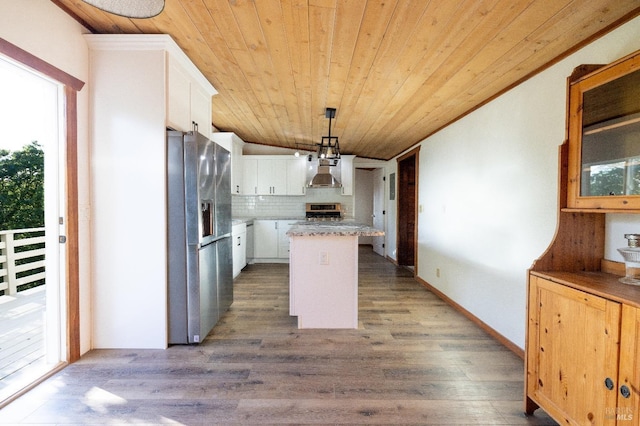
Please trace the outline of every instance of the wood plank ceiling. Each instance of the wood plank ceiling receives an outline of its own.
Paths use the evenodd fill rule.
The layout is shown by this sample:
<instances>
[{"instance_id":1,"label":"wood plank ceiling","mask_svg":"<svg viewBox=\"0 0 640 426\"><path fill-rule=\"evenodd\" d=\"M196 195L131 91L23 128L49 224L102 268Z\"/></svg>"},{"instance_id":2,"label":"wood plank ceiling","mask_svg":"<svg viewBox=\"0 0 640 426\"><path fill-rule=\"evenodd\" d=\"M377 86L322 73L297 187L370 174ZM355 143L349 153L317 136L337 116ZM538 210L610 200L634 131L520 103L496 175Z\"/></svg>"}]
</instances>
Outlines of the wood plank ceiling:
<instances>
[{"instance_id":1,"label":"wood plank ceiling","mask_svg":"<svg viewBox=\"0 0 640 426\"><path fill-rule=\"evenodd\" d=\"M220 93L213 99L212 124L220 130L234 132L245 141L275 146L296 148L296 144L316 144L328 131L328 119L324 117L325 107L338 108L331 133L339 138L342 153L380 159L389 159L612 28L640 14L640 3L636 0L190 0L167 0L164 12L152 19L128 19L103 12L78 0L52 0L95 33L169 33Z\"/></svg>"}]
</instances>

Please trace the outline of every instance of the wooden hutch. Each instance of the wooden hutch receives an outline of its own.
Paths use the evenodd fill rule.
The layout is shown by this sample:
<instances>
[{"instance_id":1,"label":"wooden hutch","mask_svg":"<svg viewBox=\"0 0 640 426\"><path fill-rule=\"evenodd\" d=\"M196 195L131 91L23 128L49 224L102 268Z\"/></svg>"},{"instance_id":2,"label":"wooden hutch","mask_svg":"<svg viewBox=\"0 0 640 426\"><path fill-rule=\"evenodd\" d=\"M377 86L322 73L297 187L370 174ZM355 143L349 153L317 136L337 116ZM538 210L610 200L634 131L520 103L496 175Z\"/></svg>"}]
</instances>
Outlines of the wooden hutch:
<instances>
[{"instance_id":1,"label":"wooden hutch","mask_svg":"<svg viewBox=\"0 0 640 426\"><path fill-rule=\"evenodd\" d=\"M567 140L560 148L559 199L559 216L556 234L549 248L532 266L529 272L525 361L525 412L531 415L539 406L561 424L582 425L640 425L640 286L624 284L618 281L625 273L625 263L605 260L605 213L640 213L640 164L640 128L640 50L609 65L585 65L578 67L568 79Z\"/></svg>"}]
</instances>

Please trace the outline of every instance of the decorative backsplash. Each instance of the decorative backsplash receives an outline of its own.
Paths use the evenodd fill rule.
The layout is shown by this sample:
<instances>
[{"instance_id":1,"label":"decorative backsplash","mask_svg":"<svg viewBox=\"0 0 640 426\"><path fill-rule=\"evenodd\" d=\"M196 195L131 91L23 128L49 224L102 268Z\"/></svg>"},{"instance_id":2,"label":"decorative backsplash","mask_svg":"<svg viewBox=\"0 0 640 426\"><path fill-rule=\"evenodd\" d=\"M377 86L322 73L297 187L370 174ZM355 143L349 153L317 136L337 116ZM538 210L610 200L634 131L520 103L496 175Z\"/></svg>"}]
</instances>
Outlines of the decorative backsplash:
<instances>
[{"instance_id":1,"label":"decorative backsplash","mask_svg":"<svg viewBox=\"0 0 640 426\"><path fill-rule=\"evenodd\" d=\"M353 218L353 196L343 196L340 189L316 189L308 188L306 196L254 196L232 195L232 216L238 218L245 218L249 217L256 218L305 218L305 204L309 202L338 202L342 204L342 208L343 218Z\"/></svg>"}]
</instances>

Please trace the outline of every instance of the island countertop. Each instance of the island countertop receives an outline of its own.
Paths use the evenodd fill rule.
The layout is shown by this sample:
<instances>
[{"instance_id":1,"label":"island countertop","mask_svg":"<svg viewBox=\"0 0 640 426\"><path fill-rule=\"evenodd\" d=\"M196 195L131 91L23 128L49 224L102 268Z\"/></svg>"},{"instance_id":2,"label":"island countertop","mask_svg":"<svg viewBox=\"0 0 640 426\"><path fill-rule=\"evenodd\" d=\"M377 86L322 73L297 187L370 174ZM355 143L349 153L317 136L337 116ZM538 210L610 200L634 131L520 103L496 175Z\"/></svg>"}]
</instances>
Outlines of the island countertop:
<instances>
[{"instance_id":1,"label":"island countertop","mask_svg":"<svg viewBox=\"0 0 640 426\"><path fill-rule=\"evenodd\" d=\"M292 226L286 235L290 237L309 236L384 236L384 232L366 225L353 222L338 221L334 222L329 221L325 222L308 222L299 222Z\"/></svg>"}]
</instances>

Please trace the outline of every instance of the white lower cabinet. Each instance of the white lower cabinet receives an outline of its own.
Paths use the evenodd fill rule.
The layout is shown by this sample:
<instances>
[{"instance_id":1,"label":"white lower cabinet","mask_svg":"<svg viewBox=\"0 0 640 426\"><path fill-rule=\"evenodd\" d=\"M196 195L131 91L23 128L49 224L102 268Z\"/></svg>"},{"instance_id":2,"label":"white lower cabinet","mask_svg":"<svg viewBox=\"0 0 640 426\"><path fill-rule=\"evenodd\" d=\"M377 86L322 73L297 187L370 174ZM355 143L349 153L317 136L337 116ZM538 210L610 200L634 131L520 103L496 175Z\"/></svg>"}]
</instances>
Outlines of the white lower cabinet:
<instances>
[{"instance_id":1,"label":"white lower cabinet","mask_svg":"<svg viewBox=\"0 0 640 426\"><path fill-rule=\"evenodd\" d=\"M254 220L254 261L258 262L262 259L276 258L278 255L278 245L277 220Z\"/></svg>"},{"instance_id":2,"label":"white lower cabinet","mask_svg":"<svg viewBox=\"0 0 640 426\"><path fill-rule=\"evenodd\" d=\"M238 276L247 263L246 252L246 241L247 235L245 223L232 225L232 237L233 249L232 253L233 259L233 276L234 278Z\"/></svg>"},{"instance_id":3,"label":"white lower cabinet","mask_svg":"<svg viewBox=\"0 0 640 426\"><path fill-rule=\"evenodd\" d=\"M270 262L285 263L289 261L289 238L286 234L290 227L298 221L296 220L254 220L254 262L259 263L266 263Z\"/></svg>"},{"instance_id":4,"label":"white lower cabinet","mask_svg":"<svg viewBox=\"0 0 640 426\"><path fill-rule=\"evenodd\" d=\"M286 234L289 230L298 220L278 220L278 258L289 260L290 238Z\"/></svg>"}]
</instances>

